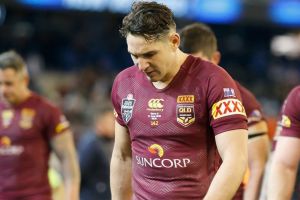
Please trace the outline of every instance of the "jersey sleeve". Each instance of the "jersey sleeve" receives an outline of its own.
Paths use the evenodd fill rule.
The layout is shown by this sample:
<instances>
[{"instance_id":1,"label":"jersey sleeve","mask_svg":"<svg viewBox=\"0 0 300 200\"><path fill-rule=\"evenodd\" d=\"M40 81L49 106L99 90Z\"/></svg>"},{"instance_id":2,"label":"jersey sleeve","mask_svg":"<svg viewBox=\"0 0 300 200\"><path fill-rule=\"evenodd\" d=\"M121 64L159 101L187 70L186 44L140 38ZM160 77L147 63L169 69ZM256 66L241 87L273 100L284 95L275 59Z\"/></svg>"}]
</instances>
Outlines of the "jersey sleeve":
<instances>
[{"instance_id":1,"label":"jersey sleeve","mask_svg":"<svg viewBox=\"0 0 300 200\"><path fill-rule=\"evenodd\" d=\"M280 136L288 136L300 138L300 87L296 87L298 88L295 88L290 92L283 105L282 108L280 119L280 123L279 123L282 128L280 134Z\"/></svg>"},{"instance_id":2,"label":"jersey sleeve","mask_svg":"<svg viewBox=\"0 0 300 200\"><path fill-rule=\"evenodd\" d=\"M247 129L247 120L245 110L241 100L241 96L239 91L235 83L226 71L219 67L218 67L213 75L209 77L208 92L208 102L210 117L210 124L214 131L215 135L227 131L238 129Z\"/></svg>"},{"instance_id":3,"label":"jersey sleeve","mask_svg":"<svg viewBox=\"0 0 300 200\"><path fill-rule=\"evenodd\" d=\"M242 100L242 102L244 106L248 121L248 127L254 125L263 120L265 120L265 118L263 116L261 106L260 104L253 94L247 89L237 82L236 83L238 88L240 92Z\"/></svg>"},{"instance_id":4,"label":"jersey sleeve","mask_svg":"<svg viewBox=\"0 0 300 200\"><path fill-rule=\"evenodd\" d=\"M115 118L118 123L122 126L126 126L122 118L121 111L121 103L122 99L119 97L118 93L119 85L120 75L118 75L115 79L112 88L111 95L111 99L114 109Z\"/></svg>"},{"instance_id":5,"label":"jersey sleeve","mask_svg":"<svg viewBox=\"0 0 300 200\"><path fill-rule=\"evenodd\" d=\"M46 108L44 109L47 113L45 120L45 123L47 127L46 130L46 134L48 138L49 138L53 137L62 133L70 128L70 124L69 122L63 114L57 107L52 105L46 104Z\"/></svg>"}]
</instances>

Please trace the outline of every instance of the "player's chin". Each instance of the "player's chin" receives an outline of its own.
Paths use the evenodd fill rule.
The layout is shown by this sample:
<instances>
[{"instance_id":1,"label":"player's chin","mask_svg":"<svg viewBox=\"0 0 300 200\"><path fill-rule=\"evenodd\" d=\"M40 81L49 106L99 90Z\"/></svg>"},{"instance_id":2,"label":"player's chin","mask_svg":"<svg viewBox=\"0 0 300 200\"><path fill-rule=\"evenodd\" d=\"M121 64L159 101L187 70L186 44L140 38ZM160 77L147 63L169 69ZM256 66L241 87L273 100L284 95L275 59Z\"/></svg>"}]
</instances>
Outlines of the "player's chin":
<instances>
[{"instance_id":1,"label":"player's chin","mask_svg":"<svg viewBox=\"0 0 300 200\"><path fill-rule=\"evenodd\" d=\"M160 77L155 73L150 73L152 74L147 74L148 81L149 79L151 82L155 82L160 81Z\"/></svg>"},{"instance_id":2,"label":"player's chin","mask_svg":"<svg viewBox=\"0 0 300 200\"><path fill-rule=\"evenodd\" d=\"M148 80L152 82L156 82L161 80L157 77L151 77L147 76Z\"/></svg>"}]
</instances>

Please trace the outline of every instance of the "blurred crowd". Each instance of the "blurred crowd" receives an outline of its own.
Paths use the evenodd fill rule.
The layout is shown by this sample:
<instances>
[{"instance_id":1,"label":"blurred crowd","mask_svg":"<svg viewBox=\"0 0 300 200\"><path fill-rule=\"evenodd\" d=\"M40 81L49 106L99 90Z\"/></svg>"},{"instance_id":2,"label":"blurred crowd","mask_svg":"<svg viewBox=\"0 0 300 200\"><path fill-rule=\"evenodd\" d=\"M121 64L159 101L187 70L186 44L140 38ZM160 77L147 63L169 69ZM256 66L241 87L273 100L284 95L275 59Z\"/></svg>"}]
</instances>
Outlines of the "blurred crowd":
<instances>
[{"instance_id":1,"label":"blurred crowd","mask_svg":"<svg viewBox=\"0 0 300 200\"><path fill-rule=\"evenodd\" d=\"M110 89L114 75L122 69L132 64L130 57L127 52L125 41L120 37L118 31L123 15L109 12L94 13L90 12L42 11L13 7L7 7L7 14L6 19L2 25L0 35L0 50L3 51L9 48L15 48L26 58L33 82L32 87L53 100L60 105L65 113L76 126L76 130L80 130L82 125L89 127L93 112L103 105L109 102ZM291 58L274 56L271 52L270 47L271 40L274 36L294 30L290 28L286 28L269 25L263 26L249 23L247 24L211 25L217 36L222 54L221 64L232 76L250 89L257 97L263 105L265 113L269 116L277 116L280 106L288 91L300 82L300 58ZM191 22L184 19L177 19L178 29Z\"/></svg>"}]
</instances>

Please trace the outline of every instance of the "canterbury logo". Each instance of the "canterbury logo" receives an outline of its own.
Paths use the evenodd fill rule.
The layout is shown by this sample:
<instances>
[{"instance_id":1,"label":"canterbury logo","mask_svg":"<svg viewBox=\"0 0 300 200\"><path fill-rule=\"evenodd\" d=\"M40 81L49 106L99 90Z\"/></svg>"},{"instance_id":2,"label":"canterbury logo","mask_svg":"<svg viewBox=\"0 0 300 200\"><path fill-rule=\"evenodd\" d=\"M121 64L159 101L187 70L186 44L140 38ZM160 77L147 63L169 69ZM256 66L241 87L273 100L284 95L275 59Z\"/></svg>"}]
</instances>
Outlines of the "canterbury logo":
<instances>
[{"instance_id":1,"label":"canterbury logo","mask_svg":"<svg viewBox=\"0 0 300 200\"><path fill-rule=\"evenodd\" d=\"M245 110L241 102L237 99L224 99L214 104L212 108L212 115L214 119L216 119L227 116L238 114L246 116Z\"/></svg>"},{"instance_id":2,"label":"canterbury logo","mask_svg":"<svg viewBox=\"0 0 300 200\"><path fill-rule=\"evenodd\" d=\"M148 107L151 109L159 109L163 108L163 104L161 103L165 100L161 99L150 99L148 102Z\"/></svg>"},{"instance_id":3,"label":"canterbury logo","mask_svg":"<svg viewBox=\"0 0 300 200\"><path fill-rule=\"evenodd\" d=\"M149 148L148 146L148 151L153 154L157 154L160 158L161 157L164 155L164 151L162 147L160 145L156 144L152 144Z\"/></svg>"}]
</instances>

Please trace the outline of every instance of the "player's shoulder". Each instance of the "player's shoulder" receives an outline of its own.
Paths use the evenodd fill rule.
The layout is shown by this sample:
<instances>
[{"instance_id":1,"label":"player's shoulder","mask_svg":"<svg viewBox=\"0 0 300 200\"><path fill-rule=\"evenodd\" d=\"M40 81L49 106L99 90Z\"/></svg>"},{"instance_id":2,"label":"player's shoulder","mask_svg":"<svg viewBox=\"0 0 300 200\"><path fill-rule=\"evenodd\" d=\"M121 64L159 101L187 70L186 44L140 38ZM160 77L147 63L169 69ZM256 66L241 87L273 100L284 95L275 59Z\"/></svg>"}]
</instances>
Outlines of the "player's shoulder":
<instances>
[{"instance_id":1,"label":"player's shoulder","mask_svg":"<svg viewBox=\"0 0 300 200\"><path fill-rule=\"evenodd\" d=\"M296 86L290 91L289 96L291 96L298 99L299 101L300 97L300 85L299 85L297 86Z\"/></svg>"},{"instance_id":2,"label":"player's shoulder","mask_svg":"<svg viewBox=\"0 0 300 200\"><path fill-rule=\"evenodd\" d=\"M300 86L296 86L289 92L283 103L281 110L284 115L298 115L298 114L300 110L300 103L299 105L300 99Z\"/></svg>"},{"instance_id":3,"label":"player's shoulder","mask_svg":"<svg viewBox=\"0 0 300 200\"><path fill-rule=\"evenodd\" d=\"M59 108L55 105L55 104L45 97L42 96L36 93L32 93L31 101L34 106L36 107L40 107L41 109L50 110L55 110Z\"/></svg>"},{"instance_id":4,"label":"player's shoulder","mask_svg":"<svg viewBox=\"0 0 300 200\"><path fill-rule=\"evenodd\" d=\"M223 68L208 61L206 61L200 58L190 55L188 58L189 72L189 74L191 74L196 77L200 79L213 77L216 78L223 78L224 76L228 76L228 73Z\"/></svg>"},{"instance_id":5,"label":"player's shoulder","mask_svg":"<svg viewBox=\"0 0 300 200\"><path fill-rule=\"evenodd\" d=\"M295 105L296 105L296 103L298 108L300 104L299 105L300 97L300 86L295 86L297 87L292 88L288 94L285 100L284 105L286 104Z\"/></svg>"},{"instance_id":6,"label":"player's shoulder","mask_svg":"<svg viewBox=\"0 0 300 200\"><path fill-rule=\"evenodd\" d=\"M138 67L137 68L134 64L133 66L131 66L123 70L117 74L116 79L119 80L126 79L132 77L136 77L139 72Z\"/></svg>"}]
</instances>

